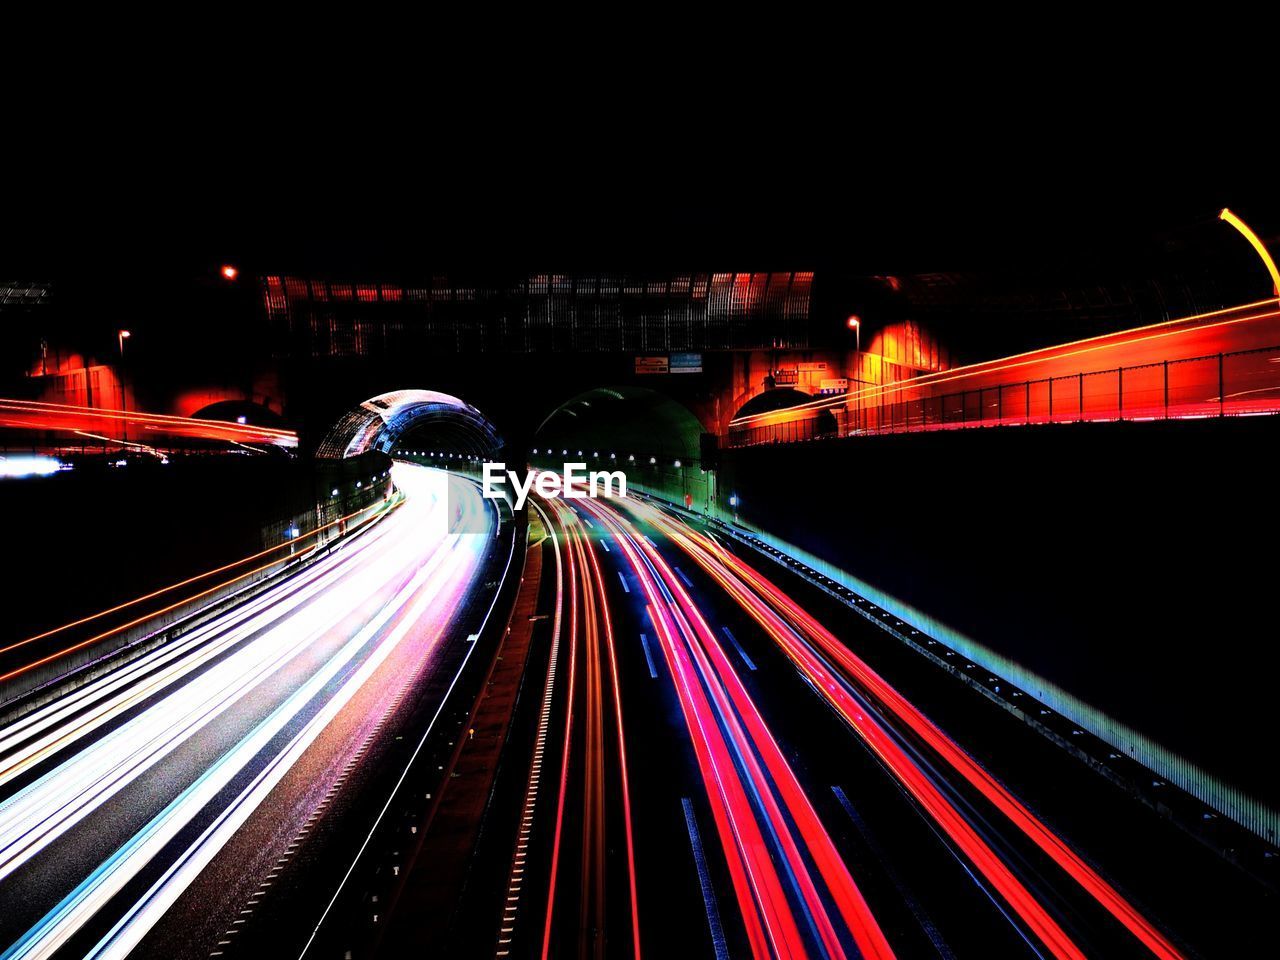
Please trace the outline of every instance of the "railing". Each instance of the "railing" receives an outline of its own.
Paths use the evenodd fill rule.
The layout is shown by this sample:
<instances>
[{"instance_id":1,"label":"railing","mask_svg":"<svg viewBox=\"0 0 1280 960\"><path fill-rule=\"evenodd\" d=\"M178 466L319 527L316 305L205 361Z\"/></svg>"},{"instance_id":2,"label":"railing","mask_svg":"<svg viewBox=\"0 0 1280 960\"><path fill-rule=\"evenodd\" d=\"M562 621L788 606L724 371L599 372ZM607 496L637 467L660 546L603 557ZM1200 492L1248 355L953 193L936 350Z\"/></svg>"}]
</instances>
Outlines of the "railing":
<instances>
[{"instance_id":1,"label":"railing","mask_svg":"<svg viewBox=\"0 0 1280 960\"><path fill-rule=\"evenodd\" d=\"M1253 349L981 386L944 393L934 386L905 381L878 388L873 397L855 396L839 406L777 413L777 421L731 428L728 442L735 447L833 437L981 427L1130 420L1139 421L1206 418L1280 413L1280 346Z\"/></svg>"}]
</instances>

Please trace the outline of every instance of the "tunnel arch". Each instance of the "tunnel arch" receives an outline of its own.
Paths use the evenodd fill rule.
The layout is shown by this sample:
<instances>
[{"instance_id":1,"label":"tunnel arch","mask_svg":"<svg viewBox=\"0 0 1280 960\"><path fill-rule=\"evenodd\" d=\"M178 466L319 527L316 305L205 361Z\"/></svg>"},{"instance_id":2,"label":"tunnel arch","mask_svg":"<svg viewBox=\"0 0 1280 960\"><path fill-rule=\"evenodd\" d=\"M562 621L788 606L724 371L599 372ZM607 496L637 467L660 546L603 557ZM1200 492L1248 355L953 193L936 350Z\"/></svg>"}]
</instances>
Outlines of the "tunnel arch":
<instances>
[{"instance_id":1,"label":"tunnel arch","mask_svg":"<svg viewBox=\"0 0 1280 960\"><path fill-rule=\"evenodd\" d=\"M457 454L465 458L490 459L498 455L503 445L501 436L491 421L475 407L450 394L427 389L403 389L389 392L370 398L339 418L316 450L316 457L324 459L346 459L372 451L391 453L403 438L412 437L415 442L431 449Z\"/></svg>"},{"instance_id":2,"label":"tunnel arch","mask_svg":"<svg viewBox=\"0 0 1280 960\"><path fill-rule=\"evenodd\" d=\"M702 423L685 405L665 394L649 388L632 386L601 386L579 393L560 404L546 416L533 434L534 449L556 448L575 455L580 448L586 458L599 451L603 460L611 453L622 459L631 455L685 460L695 464L699 460Z\"/></svg>"},{"instance_id":3,"label":"tunnel arch","mask_svg":"<svg viewBox=\"0 0 1280 960\"><path fill-rule=\"evenodd\" d=\"M258 426L279 427L285 426L285 419L266 405L247 399L224 399L207 404L190 414L191 418L245 423ZM243 422L238 419L244 417Z\"/></svg>"},{"instance_id":4,"label":"tunnel arch","mask_svg":"<svg viewBox=\"0 0 1280 960\"><path fill-rule=\"evenodd\" d=\"M712 465L701 462L704 425L688 406L664 393L646 387L628 386L600 386L577 394L557 406L534 432L529 460L535 467L560 470L565 462L584 462L589 470L621 470L626 474L628 487L676 501L708 509L716 496L715 473Z\"/></svg>"},{"instance_id":5,"label":"tunnel arch","mask_svg":"<svg viewBox=\"0 0 1280 960\"><path fill-rule=\"evenodd\" d=\"M796 420L776 425L766 423L759 426L729 426L730 443L754 443L785 439L813 439L837 435L839 431L839 422L829 409L816 409ZM805 391L789 387L775 387L756 394L740 406L730 419L730 423L742 417L753 416L786 410L813 401L814 397Z\"/></svg>"},{"instance_id":6,"label":"tunnel arch","mask_svg":"<svg viewBox=\"0 0 1280 960\"><path fill-rule=\"evenodd\" d=\"M741 404L730 419L735 420L741 417L771 412L792 407L811 401L813 397L808 393L793 387L775 387L755 394Z\"/></svg>"}]
</instances>

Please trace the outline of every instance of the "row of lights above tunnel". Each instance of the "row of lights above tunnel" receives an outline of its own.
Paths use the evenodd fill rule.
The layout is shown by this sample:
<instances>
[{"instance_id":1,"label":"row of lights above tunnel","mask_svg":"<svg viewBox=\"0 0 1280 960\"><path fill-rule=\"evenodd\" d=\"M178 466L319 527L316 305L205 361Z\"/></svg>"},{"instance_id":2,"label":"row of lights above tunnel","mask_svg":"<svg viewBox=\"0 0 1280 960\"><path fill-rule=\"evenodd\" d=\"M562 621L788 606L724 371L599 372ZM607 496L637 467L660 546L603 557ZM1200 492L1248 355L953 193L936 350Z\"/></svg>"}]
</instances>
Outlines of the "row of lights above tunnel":
<instances>
[{"instance_id":1,"label":"row of lights above tunnel","mask_svg":"<svg viewBox=\"0 0 1280 960\"><path fill-rule=\"evenodd\" d=\"M480 462L480 457L473 455L466 455L436 451L400 450L395 451L398 456L409 456L439 459L456 459L467 462ZM672 468L683 469L683 461L678 458L672 461ZM658 459L654 456L648 456L649 465L657 465ZM547 456L554 455L554 449L548 448L541 453ZM637 462L635 453L627 456L628 462ZM540 448L535 448L530 451L533 456L539 456ZM599 460L601 456L598 451L592 453L592 458ZM561 456L569 456L569 449L562 449ZM617 453L610 453L608 459L617 460ZM577 450L577 456L584 456L584 450Z\"/></svg>"},{"instance_id":2,"label":"row of lights above tunnel","mask_svg":"<svg viewBox=\"0 0 1280 960\"><path fill-rule=\"evenodd\" d=\"M479 462L480 457L475 455L465 455L452 453L428 451L416 451L399 449L395 451L396 455L401 456L407 456L426 457L444 459L455 459L471 462Z\"/></svg>"},{"instance_id":3,"label":"row of lights above tunnel","mask_svg":"<svg viewBox=\"0 0 1280 960\"><path fill-rule=\"evenodd\" d=\"M672 461L673 468L683 468L682 460L678 458ZM655 465L659 462L655 456L649 456L648 461L650 465ZM550 456L554 455L554 449L548 448L544 451L542 451L543 455ZM628 462L634 462L638 459L635 454L632 454L627 457ZM591 454L593 459L599 459L602 457L598 451ZM538 456L540 452L539 448L535 448L530 452L534 456ZM610 453L608 459L613 460L617 459L617 453ZM566 449L562 449L561 456L568 456L570 452ZM582 457L584 454L584 450L577 450L577 456Z\"/></svg>"},{"instance_id":4,"label":"row of lights above tunnel","mask_svg":"<svg viewBox=\"0 0 1280 960\"><path fill-rule=\"evenodd\" d=\"M389 471L385 471L380 474L370 478L369 484L376 484L379 478L385 479L389 478ZM337 498L340 494L340 488L334 487L331 491L331 498ZM363 481L357 480L354 485L355 489L363 489Z\"/></svg>"}]
</instances>

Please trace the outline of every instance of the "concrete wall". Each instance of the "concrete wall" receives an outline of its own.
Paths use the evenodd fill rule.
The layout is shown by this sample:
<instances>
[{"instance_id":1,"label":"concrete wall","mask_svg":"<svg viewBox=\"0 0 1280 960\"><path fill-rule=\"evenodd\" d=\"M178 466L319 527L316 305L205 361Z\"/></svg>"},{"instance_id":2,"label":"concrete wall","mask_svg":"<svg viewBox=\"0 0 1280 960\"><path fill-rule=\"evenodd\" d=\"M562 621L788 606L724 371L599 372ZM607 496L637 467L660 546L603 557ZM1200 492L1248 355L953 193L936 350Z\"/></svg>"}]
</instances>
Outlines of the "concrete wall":
<instances>
[{"instance_id":1,"label":"concrete wall","mask_svg":"<svg viewBox=\"0 0 1280 960\"><path fill-rule=\"evenodd\" d=\"M728 496L738 493L740 519L775 544L1041 698L1045 703L1261 835L1274 841L1280 822L1268 757L1278 730L1270 694L1280 661L1268 625L1273 622L1269 528L1274 480L1271 463L1280 425L1273 417L1163 424L1110 424L1000 429L820 442L725 452L714 514L731 519Z\"/></svg>"}]
</instances>

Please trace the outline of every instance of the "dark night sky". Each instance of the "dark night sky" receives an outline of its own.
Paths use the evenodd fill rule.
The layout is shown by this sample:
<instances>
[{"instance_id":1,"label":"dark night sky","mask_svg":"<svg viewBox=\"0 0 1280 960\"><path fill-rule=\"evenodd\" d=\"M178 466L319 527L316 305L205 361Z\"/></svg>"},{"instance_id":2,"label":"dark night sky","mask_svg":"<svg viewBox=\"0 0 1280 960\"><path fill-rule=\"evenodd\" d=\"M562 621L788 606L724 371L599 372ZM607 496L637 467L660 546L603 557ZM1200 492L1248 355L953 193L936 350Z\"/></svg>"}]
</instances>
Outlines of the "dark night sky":
<instances>
[{"instance_id":1,"label":"dark night sky","mask_svg":"<svg viewBox=\"0 0 1280 960\"><path fill-rule=\"evenodd\" d=\"M1194 70L1172 69L1173 56L1157 49L1148 72L1122 37L1107 50L1031 48L1000 61L967 46L945 57L923 46L885 69L847 51L825 74L798 73L747 48L727 71L712 64L691 80L665 56L609 64L615 53L601 49L587 63L533 56L495 68L493 61L444 68L387 53L394 68L365 71L361 60L283 60L268 82L248 74L240 60L214 59L204 79L188 88L169 75L111 58L111 70L78 87L74 106L38 109L28 135L8 138L0 274L18 277L135 277L152 267L182 274L229 258L247 268L422 271L836 267L862 273L955 269L1099 256L1162 230L1206 219L1229 204L1268 235L1280 231L1280 209L1262 135L1275 119L1237 61L1228 72L1199 59ZM27 132L16 115L9 132Z\"/></svg>"}]
</instances>

